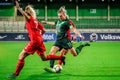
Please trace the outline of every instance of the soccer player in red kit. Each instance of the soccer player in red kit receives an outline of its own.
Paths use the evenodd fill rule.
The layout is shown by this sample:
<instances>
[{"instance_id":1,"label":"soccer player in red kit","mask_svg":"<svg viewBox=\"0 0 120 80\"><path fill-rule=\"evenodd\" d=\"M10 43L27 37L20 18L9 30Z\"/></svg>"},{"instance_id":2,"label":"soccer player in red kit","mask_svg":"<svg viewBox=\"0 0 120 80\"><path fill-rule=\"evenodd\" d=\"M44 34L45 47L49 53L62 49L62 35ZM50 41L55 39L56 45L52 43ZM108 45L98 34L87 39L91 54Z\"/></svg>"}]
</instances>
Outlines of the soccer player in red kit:
<instances>
[{"instance_id":1,"label":"soccer player in red kit","mask_svg":"<svg viewBox=\"0 0 120 80\"><path fill-rule=\"evenodd\" d=\"M47 50L46 49L43 42L42 34L46 33L45 32L45 29L44 28L41 24L41 23L36 20L36 15L34 9L30 6L29 5L27 6L26 7L24 12L20 7L18 2L16 0L16 7L22 14L25 18L26 20L26 28L27 28L30 40L30 41L27 46L23 49L19 56L18 62L16 68L15 72L11 75L7 77L10 78L14 78L18 76L23 67L25 62L24 61L24 60L28 55L33 54L36 52L40 57L43 61L50 60L62 60L64 62L65 57L63 56L50 55L46 55L43 53Z\"/></svg>"}]
</instances>

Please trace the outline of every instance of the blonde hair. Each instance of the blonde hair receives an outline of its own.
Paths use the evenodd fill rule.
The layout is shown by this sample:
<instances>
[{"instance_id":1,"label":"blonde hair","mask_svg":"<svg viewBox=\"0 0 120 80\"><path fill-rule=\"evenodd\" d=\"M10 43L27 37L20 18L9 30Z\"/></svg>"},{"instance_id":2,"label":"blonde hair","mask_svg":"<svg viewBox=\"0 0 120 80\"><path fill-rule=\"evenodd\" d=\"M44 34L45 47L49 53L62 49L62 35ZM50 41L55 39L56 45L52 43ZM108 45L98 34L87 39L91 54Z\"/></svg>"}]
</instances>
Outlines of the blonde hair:
<instances>
[{"instance_id":1,"label":"blonde hair","mask_svg":"<svg viewBox=\"0 0 120 80\"><path fill-rule=\"evenodd\" d=\"M27 13L35 18L36 18L36 13L34 9L33 9L31 5L29 5L25 7L25 9Z\"/></svg>"},{"instance_id":2,"label":"blonde hair","mask_svg":"<svg viewBox=\"0 0 120 80\"><path fill-rule=\"evenodd\" d=\"M69 17L67 14L67 10L66 12L65 6L61 6L59 10L58 9L58 13L63 13L68 19Z\"/></svg>"}]
</instances>

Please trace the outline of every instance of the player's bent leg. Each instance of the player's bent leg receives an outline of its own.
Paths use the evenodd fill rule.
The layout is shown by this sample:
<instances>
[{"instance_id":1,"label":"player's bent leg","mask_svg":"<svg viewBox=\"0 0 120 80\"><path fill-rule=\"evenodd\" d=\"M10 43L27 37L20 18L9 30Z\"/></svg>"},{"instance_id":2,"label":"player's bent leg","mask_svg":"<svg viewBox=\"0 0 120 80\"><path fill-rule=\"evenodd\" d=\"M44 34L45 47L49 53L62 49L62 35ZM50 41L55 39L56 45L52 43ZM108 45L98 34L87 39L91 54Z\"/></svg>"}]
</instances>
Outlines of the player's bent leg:
<instances>
[{"instance_id":1,"label":"player's bent leg","mask_svg":"<svg viewBox=\"0 0 120 80\"><path fill-rule=\"evenodd\" d=\"M22 70L23 67L25 62L24 63L24 59L30 54L27 54L24 50L20 53L18 61L15 72L11 75L8 76L8 78L15 78L19 75L21 70Z\"/></svg>"},{"instance_id":2,"label":"player's bent leg","mask_svg":"<svg viewBox=\"0 0 120 80\"><path fill-rule=\"evenodd\" d=\"M89 46L91 45L87 42L86 41L83 45L82 43L83 47L88 46Z\"/></svg>"},{"instance_id":3,"label":"player's bent leg","mask_svg":"<svg viewBox=\"0 0 120 80\"><path fill-rule=\"evenodd\" d=\"M51 50L50 51L49 55L46 56L46 59L49 60L60 60L61 58L61 56L54 55L58 52L56 51L59 51L60 48L56 46L52 46Z\"/></svg>"},{"instance_id":4,"label":"player's bent leg","mask_svg":"<svg viewBox=\"0 0 120 80\"><path fill-rule=\"evenodd\" d=\"M89 46L91 45L87 42L86 42L82 44L75 49L75 50L77 53L78 55L80 53L83 48L83 47L88 46Z\"/></svg>"},{"instance_id":5,"label":"player's bent leg","mask_svg":"<svg viewBox=\"0 0 120 80\"><path fill-rule=\"evenodd\" d=\"M62 58L62 56L58 56L54 54L44 55L46 54L41 54L40 57L42 60L42 61L51 60L61 60Z\"/></svg>"},{"instance_id":6,"label":"player's bent leg","mask_svg":"<svg viewBox=\"0 0 120 80\"><path fill-rule=\"evenodd\" d=\"M77 54L78 55L81 51L83 47L83 45L79 45L81 46L78 46L75 50Z\"/></svg>"},{"instance_id":7,"label":"player's bent leg","mask_svg":"<svg viewBox=\"0 0 120 80\"><path fill-rule=\"evenodd\" d=\"M43 61L44 61L48 60L44 54L38 54L42 60ZM50 60L50 67L52 68L54 65L55 60Z\"/></svg>"},{"instance_id":8,"label":"player's bent leg","mask_svg":"<svg viewBox=\"0 0 120 80\"><path fill-rule=\"evenodd\" d=\"M56 60L50 60L50 67L53 68L55 61Z\"/></svg>"},{"instance_id":9,"label":"player's bent leg","mask_svg":"<svg viewBox=\"0 0 120 80\"><path fill-rule=\"evenodd\" d=\"M46 61L47 60L45 54L40 54L39 57L40 57L42 61Z\"/></svg>"},{"instance_id":10,"label":"player's bent leg","mask_svg":"<svg viewBox=\"0 0 120 80\"><path fill-rule=\"evenodd\" d=\"M72 47L73 48L69 49L70 53L74 56L77 56L78 55L74 48Z\"/></svg>"},{"instance_id":11,"label":"player's bent leg","mask_svg":"<svg viewBox=\"0 0 120 80\"><path fill-rule=\"evenodd\" d=\"M46 59L49 60L62 60L63 64L65 64L65 57L64 56L60 56L54 55L58 52L56 51L59 51L60 48L56 46L53 46L51 49L50 53L48 53L50 54L46 56ZM53 65L52 63L51 65Z\"/></svg>"},{"instance_id":12,"label":"player's bent leg","mask_svg":"<svg viewBox=\"0 0 120 80\"><path fill-rule=\"evenodd\" d=\"M60 56L65 56L67 53L69 51L63 48L60 52ZM58 60L58 64L61 65L62 65L63 61L62 63L62 60ZM64 64L65 64L65 63L64 62Z\"/></svg>"},{"instance_id":13,"label":"player's bent leg","mask_svg":"<svg viewBox=\"0 0 120 80\"><path fill-rule=\"evenodd\" d=\"M46 58L48 60L61 60L65 66L65 56L58 56L54 54L49 54L51 55L47 55Z\"/></svg>"},{"instance_id":14,"label":"player's bent leg","mask_svg":"<svg viewBox=\"0 0 120 80\"><path fill-rule=\"evenodd\" d=\"M65 57L63 56L58 56L54 54L50 54L45 56L45 54L40 54L40 56L43 61L50 60L62 60L62 61L65 66Z\"/></svg>"},{"instance_id":15,"label":"player's bent leg","mask_svg":"<svg viewBox=\"0 0 120 80\"><path fill-rule=\"evenodd\" d=\"M55 46L54 45L51 49L51 50L49 54L51 54L51 53L54 54L59 50L59 48ZM55 61L56 60L50 60L50 67L53 68ZM54 50L55 49L57 50Z\"/></svg>"},{"instance_id":16,"label":"player's bent leg","mask_svg":"<svg viewBox=\"0 0 120 80\"><path fill-rule=\"evenodd\" d=\"M67 50L63 48L60 52L60 56L63 56L67 54L68 50ZM56 60L50 60L50 67L53 68L55 61ZM61 65L62 65L62 60L58 60L58 64ZM64 62L64 64L65 64L65 63Z\"/></svg>"},{"instance_id":17,"label":"player's bent leg","mask_svg":"<svg viewBox=\"0 0 120 80\"><path fill-rule=\"evenodd\" d=\"M56 54L57 52L58 50L59 52L60 48L56 46L52 46L51 50L50 50L49 54Z\"/></svg>"},{"instance_id":18,"label":"player's bent leg","mask_svg":"<svg viewBox=\"0 0 120 80\"><path fill-rule=\"evenodd\" d=\"M31 54L28 53L24 50L23 49L19 56L19 59L24 59L29 55Z\"/></svg>"}]
</instances>

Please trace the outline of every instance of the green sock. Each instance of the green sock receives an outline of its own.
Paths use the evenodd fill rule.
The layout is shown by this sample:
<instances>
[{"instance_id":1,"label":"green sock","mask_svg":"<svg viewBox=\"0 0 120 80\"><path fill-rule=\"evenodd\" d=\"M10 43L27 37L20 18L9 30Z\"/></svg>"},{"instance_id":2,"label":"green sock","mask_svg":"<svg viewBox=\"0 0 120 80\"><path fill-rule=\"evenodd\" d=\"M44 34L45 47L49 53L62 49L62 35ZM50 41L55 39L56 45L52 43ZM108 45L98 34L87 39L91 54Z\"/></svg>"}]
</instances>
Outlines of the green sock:
<instances>
[{"instance_id":1,"label":"green sock","mask_svg":"<svg viewBox=\"0 0 120 80\"><path fill-rule=\"evenodd\" d=\"M78 55L80 53L83 47L83 45L78 46L76 49L75 49Z\"/></svg>"}]
</instances>

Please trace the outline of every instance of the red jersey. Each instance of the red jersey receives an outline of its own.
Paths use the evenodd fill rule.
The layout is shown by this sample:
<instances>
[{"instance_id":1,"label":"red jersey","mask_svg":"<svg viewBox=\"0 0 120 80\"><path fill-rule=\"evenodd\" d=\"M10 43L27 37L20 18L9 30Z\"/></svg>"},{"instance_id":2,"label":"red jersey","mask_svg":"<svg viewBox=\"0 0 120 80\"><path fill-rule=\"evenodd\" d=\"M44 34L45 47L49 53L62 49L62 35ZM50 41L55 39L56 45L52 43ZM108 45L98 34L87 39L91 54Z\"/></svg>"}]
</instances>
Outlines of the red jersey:
<instances>
[{"instance_id":1,"label":"red jersey","mask_svg":"<svg viewBox=\"0 0 120 80\"><path fill-rule=\"evenodd\" d=\"M28 31L29 37L31 42L36 43L37 42L41 42L41 39L43 42L42 34L41 36L40 31L41 29L43 33L44 32L43 28L44 28L40 22L35 19L31 16L30 15L30 19L26 21L26 27Z\"/></svg>"}]
</instances>

